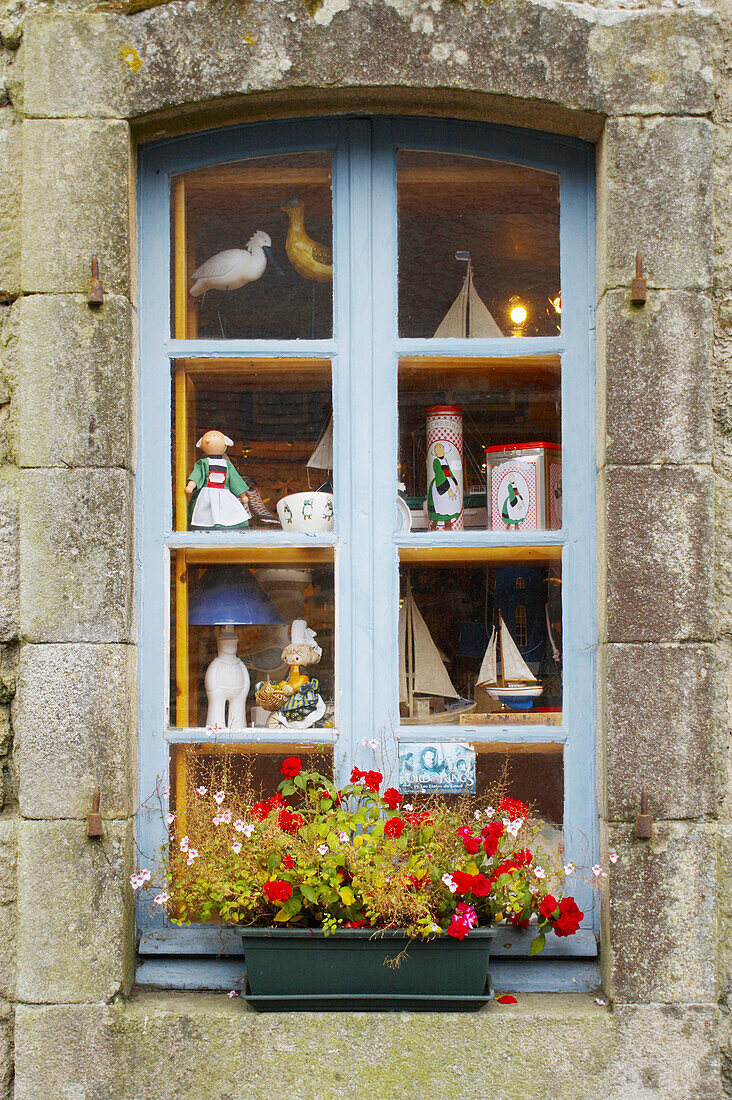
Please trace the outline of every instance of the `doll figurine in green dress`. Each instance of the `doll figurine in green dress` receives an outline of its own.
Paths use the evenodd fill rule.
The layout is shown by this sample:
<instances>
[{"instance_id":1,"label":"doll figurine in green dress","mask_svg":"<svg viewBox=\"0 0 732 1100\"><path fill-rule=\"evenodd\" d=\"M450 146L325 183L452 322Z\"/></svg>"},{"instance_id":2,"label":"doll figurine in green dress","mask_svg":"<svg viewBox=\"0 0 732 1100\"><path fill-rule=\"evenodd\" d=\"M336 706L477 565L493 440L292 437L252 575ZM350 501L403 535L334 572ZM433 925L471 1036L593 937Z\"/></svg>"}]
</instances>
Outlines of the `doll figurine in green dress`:
<instances>
[{"instance_id":1,"label":"doll figurine in green dress","mask_svg":"<svg viewBox=\"0 0 732 1100\"><path fill-rule=\"evenodd\" d=\"M186 484L186 493L192 506L189 510L189 525L190 529L231 528L248 528L251 515L248 507L250 486L240 475L226 456L226 448L233 445L233 441L221 431L210 430L199 439L196 446L202 450L204 457L196 462Z\"/></svg>"}]
</instances>

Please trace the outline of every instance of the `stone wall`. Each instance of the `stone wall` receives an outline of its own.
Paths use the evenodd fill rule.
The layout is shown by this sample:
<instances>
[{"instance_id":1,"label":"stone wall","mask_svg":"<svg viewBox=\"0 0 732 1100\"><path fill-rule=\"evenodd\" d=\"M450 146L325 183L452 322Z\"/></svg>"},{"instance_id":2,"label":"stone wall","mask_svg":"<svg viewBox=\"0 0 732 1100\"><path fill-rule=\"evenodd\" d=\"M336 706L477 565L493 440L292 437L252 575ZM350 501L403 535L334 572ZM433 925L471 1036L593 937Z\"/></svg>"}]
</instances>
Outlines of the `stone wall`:
<instances>
[{"instance_id":1,"label":"stone wall","mask_svg":"<svg viewBox=\"0 0 732 1100\"><path fill-rule=\"evenodd\" d=\"M732 695L732 286L732 0L706 6L681 0L425 2L414 0L298 0L66 3L8 0L0 21L0 801L0 1097L46 1097L116 1100L247 1096L499 1096L716 1097L731 1094L729 999L732 986L732 790L729 780L727 699ZM353 109L482 118L598 141L598 290L600 613L600 806L603 840L620 853L603 902L603 962L609 1011L585 997L525 999L505 1018L490 1009L470 1022L472 1041L457 1058L454 1028L444 1017L289 1017L277 1023L205 995L133 995L132 901L127 883L133 856L135 721L133 498L135 449L134 142L248 119ZM657 829L650 844L633 839L639 786L645 785ZM642 309L628 303L637 248L644 251L650 298ZM106 834L100 844L86 842L84 819L99 783ZM86 304L90 254L98 254L107 295L98 312Z\"/></svg>"}]
</instances>

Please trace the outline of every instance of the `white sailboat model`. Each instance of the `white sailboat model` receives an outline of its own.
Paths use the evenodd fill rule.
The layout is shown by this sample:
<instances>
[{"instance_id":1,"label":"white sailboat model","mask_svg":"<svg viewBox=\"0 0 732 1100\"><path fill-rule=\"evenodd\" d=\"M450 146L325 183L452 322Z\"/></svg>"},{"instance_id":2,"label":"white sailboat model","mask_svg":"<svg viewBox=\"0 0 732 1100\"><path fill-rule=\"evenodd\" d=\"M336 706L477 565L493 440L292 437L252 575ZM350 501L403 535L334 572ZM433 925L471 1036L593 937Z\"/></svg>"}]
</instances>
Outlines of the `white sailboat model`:
<instances>
[{"instance_id":1,"label":"white sailboat model","mask_svg":"<svg viewBox=\"0 0 732 1100\"><path fill-rule=\"evenodd\" d=\"M467 269L460 292L435 332L434 337L503 337L503 333L490 312L476 291L473 280L473 268L470 254L466 252L456 252L457 260L467 261Z\"/></svg>"},{"instance_id":2,"label":"white sailboat model","mask_svg":"<svg viewBox=\"0 0 732 1100\"><path fill-rule=\"evenodd\" d=\"M415 697L439 697L458 701L461 697L454 687L425 621L413 597L411 586L408 581L406 595L399 612L399 701L407 706L408 716L401 720L406 724L440 724L457 722L461 714L473 710L477 704L469 701L449 711L433 714L415 716Z\"/></svg>"},{"instance_id":3,"label":"white sailboat model","mask_svg":"<svg viewBox=\"0 0 732 1100\"><path fill-rule=\"evenodd\" d=\"M525 698L532 699L541 695L544 689L542 684L533 674L524 660L509 630L499 614L499 630L493 629L478 675L477 684L483 687L491 697L501 702Z\"/></svg>"},{"instance_id":4,"label":"white sailboat model","mask_svg":"<svg viewBox=\"0 0 732 1100\"><path fill-rule=\"evenodd\" d=\"M333 416L331 412L327 423L321 434L311 455L305 464L308 472L308 484L311 469L326 471L330 474L333 469Z\"/></svg>"}]
</instances>

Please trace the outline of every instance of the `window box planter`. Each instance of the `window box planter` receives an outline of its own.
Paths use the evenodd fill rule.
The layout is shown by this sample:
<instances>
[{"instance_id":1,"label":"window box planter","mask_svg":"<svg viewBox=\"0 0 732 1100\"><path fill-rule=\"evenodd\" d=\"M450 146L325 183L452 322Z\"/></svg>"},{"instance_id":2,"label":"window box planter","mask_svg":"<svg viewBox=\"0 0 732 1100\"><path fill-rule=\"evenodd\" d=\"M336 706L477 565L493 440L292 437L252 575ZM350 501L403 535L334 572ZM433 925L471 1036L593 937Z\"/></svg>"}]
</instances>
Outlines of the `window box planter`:
<instances>
[{"instance_id":1,"label":"window box planter","mask_svg":"<svg viewBox=\"0 0 732 1100\"><path fill-rule=\"evenodd\" d=\"M248 975L244 996L250 1006L260 1011L327 1010L382 1010L469 1011L485 1006L493 995L488 969L495 928L474 928L463 941L445 935L428 941L411 939L399 931L339 930L327 936L319 929L248 928L241 931ZM388 963L404 950L399 966Z\"/></svg>"}]
</instances>

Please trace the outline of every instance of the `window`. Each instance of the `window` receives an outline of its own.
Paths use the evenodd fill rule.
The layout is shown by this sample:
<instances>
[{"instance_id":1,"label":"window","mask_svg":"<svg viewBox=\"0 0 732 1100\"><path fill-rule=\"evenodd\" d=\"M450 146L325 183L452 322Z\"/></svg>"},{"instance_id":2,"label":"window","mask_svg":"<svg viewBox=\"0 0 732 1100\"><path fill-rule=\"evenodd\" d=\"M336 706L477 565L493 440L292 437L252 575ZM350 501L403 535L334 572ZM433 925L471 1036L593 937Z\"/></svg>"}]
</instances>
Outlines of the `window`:
<instances>
[{"instance_id":1,"label":"window","mask_svg":"<svg viewBox=\"0 0 732 1100\"><path fill-rule=\"evenodd\" d=\"M581 142L473 124L354 118L257 125L149 146L141 157L140 584L140 802L160 778L183 815L187 776L221 756L269 781L284 754L309 750L340 774L379 764L404 784L429 745L433 764L456 741L474 749L478 793L507 767L514 794L536 804L546 820L546 841L579 866L594 862L596 835L594 760L594 384L592 355L591 150ZM312 641L322 652L293 674L317 678L317 689L290 718L263 705L254 685L291 675L282 655L289 644ZM591 889L578 881L572 888L586 914L586 935L570 948L592 954L596 919ZM152 852L166 837L158 810L142 808L138 836L143 851ZM204 681L216 658L238 669L239 685L213 698ZM143 929L160 920L140 912Z\"/></svg>"}]
</instances>

